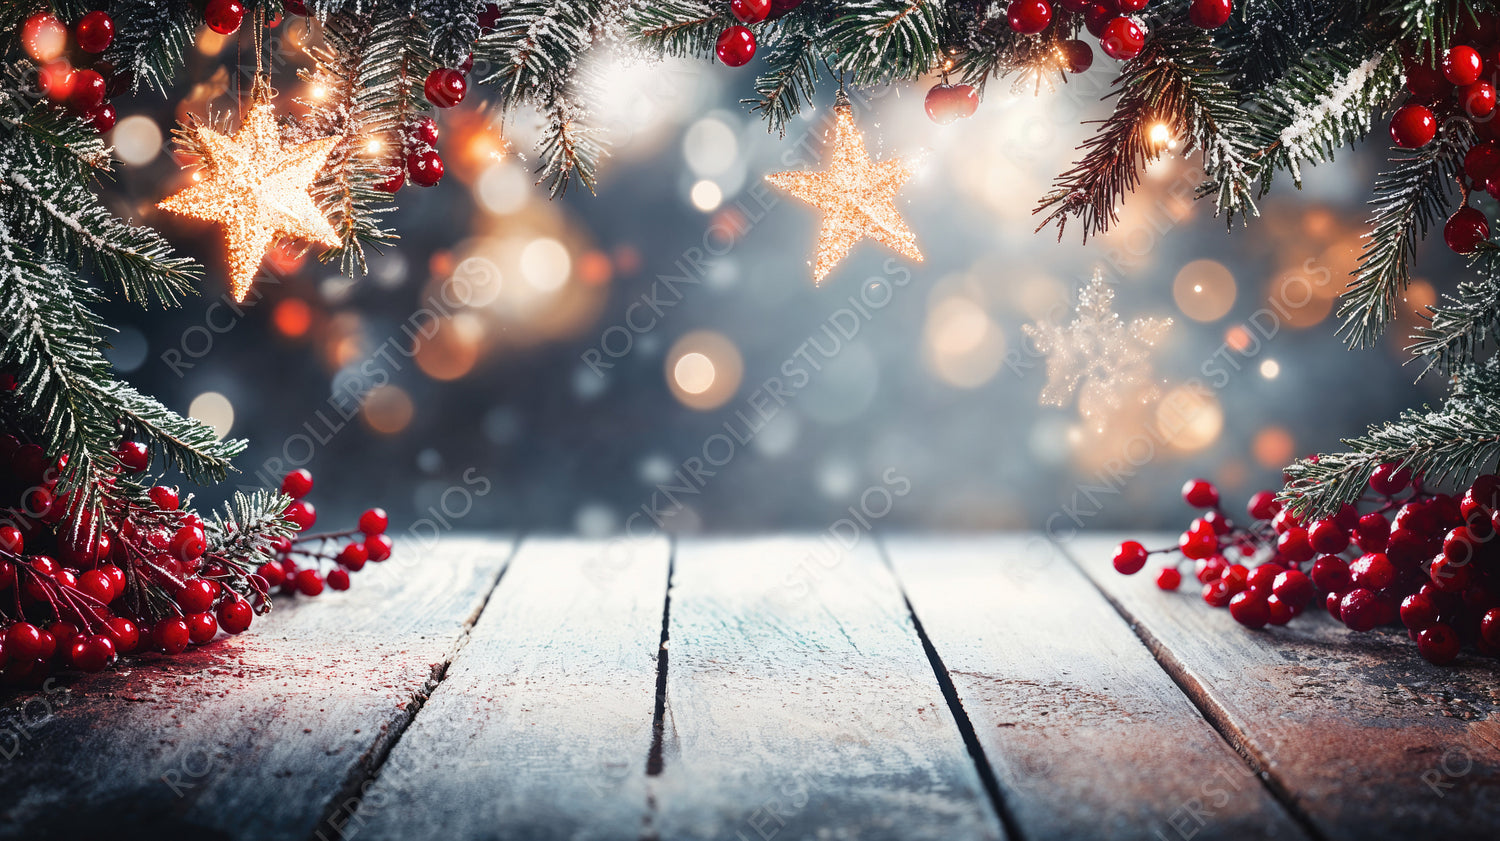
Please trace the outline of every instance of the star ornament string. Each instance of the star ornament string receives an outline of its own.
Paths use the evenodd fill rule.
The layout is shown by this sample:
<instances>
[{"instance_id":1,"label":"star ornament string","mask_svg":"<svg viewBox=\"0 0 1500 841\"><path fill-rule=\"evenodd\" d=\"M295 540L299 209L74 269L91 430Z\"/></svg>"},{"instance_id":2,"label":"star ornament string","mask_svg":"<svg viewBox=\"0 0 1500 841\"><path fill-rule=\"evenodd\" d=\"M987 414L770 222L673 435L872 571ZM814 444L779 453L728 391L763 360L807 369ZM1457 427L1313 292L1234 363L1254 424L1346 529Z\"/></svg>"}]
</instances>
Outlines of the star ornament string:
<instances>
[{"instance_id":1,"label":"star ornament string","mask_svg":"<svg viewBox=\"0 0 1500 841\"><path fill-rule=\"evenodd\" d=\"M793 171L773 173L766 176L766 182L824 211L813 270L815 284L820 284L861 238L870 237L918 263L924 260L915 238L894 204L895 196L915 172L916 161L901 159L873 162L867 153L863 137L854 122L852 107L842 92L835 106L836 121L835 134L828 169L821 172Z\"/></svg>"},{"instance_id":2,"label":"star ornament string","mask_svg":"<svg viewBox=\"0 0 1500 841\"><path fill-rule=\"evenodd\" d=\"M258 79L252 95L252 104L235 134L229 137L203 124L191 130L202 152L201 180L157 204L162 210L223 225L228 249L231 286L236 301L243 301L268 250L278 238L296 239L337 248L342 239L312 200L309 189L341 137L336 135L302 143L283 144L268 85Z\"/></svg>"}]
</instances>

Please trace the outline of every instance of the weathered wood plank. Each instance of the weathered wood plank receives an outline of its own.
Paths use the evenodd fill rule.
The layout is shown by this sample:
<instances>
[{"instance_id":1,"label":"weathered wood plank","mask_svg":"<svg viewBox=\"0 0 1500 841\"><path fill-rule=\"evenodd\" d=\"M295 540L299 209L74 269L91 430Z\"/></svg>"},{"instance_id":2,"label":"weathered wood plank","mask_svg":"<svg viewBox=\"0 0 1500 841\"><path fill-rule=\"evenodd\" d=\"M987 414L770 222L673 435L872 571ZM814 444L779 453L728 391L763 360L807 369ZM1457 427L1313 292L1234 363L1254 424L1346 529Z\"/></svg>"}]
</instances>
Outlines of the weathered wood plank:
<instances>
[{"instance_id":1,"label":"weathered wood plank","mask_svg":"<svg viewBox=\"0 0 1500 841\"><path fill-rule=\"evenodd\" d=\"M1163 593L1142 577L1126 578L1114 572L1109 561L1118 537L1100 536L1077 540L1065 549L1132 620L1157 657L1239 749L1269 773L1271 784L1327 838L1354 841L1421 838L1494 839L1500 820L1500 670L1494 661L1466 655L1450 668L1427 664L1400 630L1353 635L1316 608L1284 627L1252 632L1237 625L1226 611L1207 608L1186 583L1181 593ZM1164 535L1154 545L1172 542Z\"/></svg>"},{"instance_id":2,"label":"weathered wood plank","mask_svg":"<svg viewBox=\"0 0 1500 841\"><path fill-rule=\"evenodd\" d=\"M527 540L521 547L451 670L389 757L352 818L359 841L424 838L479 839L638 839L647 814L645 770L650 745L670 547L664 538L635 541Z\"/></svg>"},{"instance_id":3,"label":"weathered wood plank","mask_svg":"<svg viewBox=\"0 0 1500 841\"><path fill-rule=\"evenodd\" d=\"M1174 838L1184 829L1195 829L1194 839L1301 838L1300 829L1165 673L1127 625L1068 560L1039 535L983 538L906 538L881 541L918 620L943 663L1004 794L1004 802L1021 834L1028 839L1061 839L1094 836L1120 840ZM1212 812L1212 820L1201 826L1193 815Z\"/></svg>"},{"instance_id":4,"label":"weathered wood plank","mask_svg":"<svg viewBox=\"0 0 1500 841\"><path fill-rule=\"evenodd\" d=\"M0 836L21 838L162 837L281 839L309 837L339 790L356 785L400 730L454 652L467 624L475 618L511 551L510 540L448 538L420 556L400 551L387 563L369 566L349 592L281 602L245 636L224 639L174 658L159 658L124 671L74 679L63 691L15 700L38 712L37 697L51 701L49 714L28 728L0 769ZM14 714L0 729L17 727Z\"/></svg>"},{"instance_id":5,"label":"weathered wood plank","mask_svg":"<svg viewBox=\"0 0 1500 841\"><path fill-rule=\"evenodd\" d=\"M815 539L739 539L683 542L676 551L670 606L667 683L661 774L650 781L656 812L651 829L660 838L787 839L996 839L1002 828L939 688L896 585L868 538L844 554Z\"/></svg>"}]
</instances>

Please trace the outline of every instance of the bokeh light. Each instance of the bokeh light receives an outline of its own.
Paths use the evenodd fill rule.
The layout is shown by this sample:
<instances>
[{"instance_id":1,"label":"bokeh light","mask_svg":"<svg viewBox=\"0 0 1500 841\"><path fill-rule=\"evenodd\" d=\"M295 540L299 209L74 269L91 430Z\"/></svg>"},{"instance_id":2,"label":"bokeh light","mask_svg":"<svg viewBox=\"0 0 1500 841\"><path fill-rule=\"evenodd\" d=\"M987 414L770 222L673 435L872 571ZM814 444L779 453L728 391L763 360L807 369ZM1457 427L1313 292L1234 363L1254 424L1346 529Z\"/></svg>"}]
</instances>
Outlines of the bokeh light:
<instances>
[{"instance_id":1,"label":"bokeh light","mask_svg":"<svg viewBox=\"0 0 1500 841\"><path fill-rule=\"evenodd\" d=\"M684 406L701 411L708 411L722 406L732 398L738 389L743 373L743 362L738 349L727 337L712 331L693 331L677 340L666 355L665 368L666 380L673 394Z\"/></svg>"},{"instance_id":2,"label":"bokeh light","mask_svg":"<svg viewBox=\"0 0 1500 841\"><path fill-rule=\"evenodd\" d=\"M1156 409L1156 429L1161 438L1175 449L1191 452L1206 448L1217 439L1223 428L1224 416L1217 398L1212 394L1200 388L1181 386L1171 390L1160 399Z\"/></svg>"},{"instance_id":3,"label":"bokeh light","mask_svg":"<svg viewBox=\"0 0 1500 841\"><path fill-rule=\"evenodd\" d=\"M410 423L415 413L414 404L407 392L397 385L385 384L374 388L366 395L362 408L363 418L370 428L376 432L387 435L394 435L404 430Z\"/></svg>"},{"instance_id":4,"label":"bokeh light","mask_svg":"<svg viewBox=\"0 0 1500 841\"><path fill-rule=\"evenodd\" d=\"M232 404L224 395L210 390L195 397L189 406L188 415L199 420L213 428L216 438L223 439L228 435L233 425L235 414Z\"/></svg>"},{"instance_id":5,"label":"bokeh light","mask_svg":"<svg viewBox=\"0 0 1500 841\"><path fill-rule=\"evenodd\" d=\"M152 118L142 115L133 115L121 119L113 129L111 137L115 154L121 161L130 166L145 166L155 160L162 151L163 137L161 130Z\"/></svg>"},{"instance_id":6,"label":"bokeh light","mask_svg":"<svg viewBox=\"0 0 1500 841\"><path fill-rule=\"evenodd\" d=\"M1278 426L1271 426L1257 432L1253 438L1251 450L1256 461L1261 467L1274 470L1279 469L1289 463L1295 457L1295 443L1289 432Z\"/></svg>"},{"instance_id":7,"label":"bokeh light","mask_svg":"<svg viewBox=\"0 0 1500 841\"><path fill-rule=\"evenodd\" d=\"M1179 271L1173 283L1173 295L1178 308L1188 317L1199 322L1210 322L1220 319L1230 311L1236 298L1236 285L1233 275L1223 264L1213 260L1202 259L1190 262Z\"/></svg>"}]
</instances>

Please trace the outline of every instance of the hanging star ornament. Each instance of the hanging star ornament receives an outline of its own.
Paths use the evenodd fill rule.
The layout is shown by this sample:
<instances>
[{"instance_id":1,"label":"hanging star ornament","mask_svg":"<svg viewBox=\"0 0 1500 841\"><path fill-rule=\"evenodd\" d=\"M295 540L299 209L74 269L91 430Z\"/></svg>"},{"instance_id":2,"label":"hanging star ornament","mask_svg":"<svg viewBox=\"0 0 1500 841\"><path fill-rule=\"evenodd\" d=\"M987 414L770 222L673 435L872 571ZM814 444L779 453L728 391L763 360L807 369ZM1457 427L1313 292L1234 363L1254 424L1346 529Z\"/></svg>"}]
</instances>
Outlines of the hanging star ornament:
<instances>
[{"instance_id":1,"label":"hanging star ornament","mask_svg":"<svg viewBox=\"0 0 1500 841\"><path fill-rule=\"evenodd\" d=\"M821 172L792 171L769 174L765 179L771 184L824 211L814 266L814 282L819 284L861 238L871 237L918 263L923 259L913 235L893 203L896 194L915 172L913 161L897 159L876 163L869 158L862 135L855 125L851 105L841 94L835 106L836 130L829 169Z\"/></svg>"},{"instance_id":2,"label":"hanging star ornament","mask_svg":"<svg viewBox=\"0 0 1500 841\"><path fill-rule=\"evenodd\" d=\"M1171 319L1140 318L1126 324L1113 310L1114 293L1098 271L1080 293L1075 319L1066 327L1049 323L1022 326L1038 351L1046 356L1048 380L1039 399L1043 405L1063 406L1076 390L1080 414L1102 433L1106 419L1132 398L1146 403L1156 396L1150 361L1152 352L1172 325Z\"/></svg>"},{"instance_id":3,"label":"hanging star ornament","mask_svg":"<svg viewBox=\"0 0 1500 841\"><path fill-rule=\"evenodd\" d=\"M341 137L337 135L302 143L283 144L268 90L258 86L253 102L238 131L230 137L201 124L192 130L202 152L201 180L157 204L163 210L224 225L228 249L232 291L236 301L243 301L268 250L277 238L297 239L332 247L342 244L339 236L313 201L308 189Z\"/></svg>"}]
</instances>

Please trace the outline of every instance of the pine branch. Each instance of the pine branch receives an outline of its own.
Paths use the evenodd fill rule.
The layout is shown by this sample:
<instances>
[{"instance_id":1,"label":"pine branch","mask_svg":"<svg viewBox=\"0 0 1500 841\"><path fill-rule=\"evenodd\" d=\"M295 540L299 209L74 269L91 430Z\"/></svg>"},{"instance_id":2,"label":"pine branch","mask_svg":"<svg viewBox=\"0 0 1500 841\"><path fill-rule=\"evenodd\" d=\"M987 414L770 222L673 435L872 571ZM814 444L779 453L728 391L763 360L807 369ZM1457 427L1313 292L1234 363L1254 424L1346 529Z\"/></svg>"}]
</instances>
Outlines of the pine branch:
<instances>
[{"instance_id":1,"label":"pine branch","mask_svg":"<svg viewBox=\"0 0 1500 841\"><path fill-rule=\"evenodd\" d=\"M1500 343L1500 250L1489 248L1481 252L1474 261L1478 276L1460 281L1455 295L1444 295L1444 300L1428 311L1429 324L1417 328L1413 344L1407 349L1419 359L1426 358L1426 364L1422 372L1454 373L1462 367L1476 362L1480 353L1492 342Z\"/></svg>"},{"instance_id":2,"label":"pine branch","mask_svg":"<svg viewBox=\"0 0 1500 841\"><path fill-rule=\"evenodd\" d=\"M755 79L756 98L743 100L742 104L749 105L752 113L757 113L767 122L768 130L784 135L789 121L812 101L820 75L818 67L821 58L816 21L808 20L800 23L786 25L776 32L775 36L761 51L768 69Z\"/></svg>"},{"instance_id":3,"label":"pine branch","mask_svg":"<svg viewBox=\"0 0 1500 841\"><path fill-rule=\"evenodd\" d=\"M92 188L91 177L100 168L89 168L90 141L77 135L82 123L52 124L50 131L44 115L35 123L24 121L0 123L0 214L11 231L28 231L39 248L64 260L86 259L119 285L128 301L144 302L153 297L170 305L192 290L199 273L193 261L173 256L172 247L152 229L123 223L104 207Z\"/></svg>"},{"instance_id":4,"label":"pine branch","mask_svg":"<svg viewBox=\"0 0 1500 841\"><path fill-rule=\"evenodd\" d=\"M172 76L181 65L203 19L201 11L189 0L112 0L108 9L115 24L115 37L103 56L121 72L130 74L136 92L145 86L165 95L170 88Z\"/></svg>"},{"instance_id":5,"label":"pine branch","mask_svg":"<svg viewBox=\"0 0 1500 841\"><path fill-rule=\"evenodd\" d=\"M1139 56L1127 64L1111 95L1118 97L1114 112L1082 147L1087 154L1074 168L1062 174L1034 212L1046 214L1037 229L1056 223L1060 238L1070 216L1079 218L1085 236L1106 231L1117 221L1118 205L1140 182L1145 165L1163 154L1164 148L1150 139L1151 129L1160 123L1184 143L1184 155L1196 149L1203 151L1205 168L1218 196L1219 209L1230 216L1254 212L1254 168L1248 158L1255 152L1246 139L1252 133L1236 94L1227 81L1227 71L1218 65L1209 35L1185 23L1161 23Z\"/></svg>"},{"instance_id":6,"label":"pine branch","mask_svg":"<svg viewBox=\"0 0 1500 841\"><path fill-rule=\"evenodd\" d=\"M1295 513L1305 518L1329 514L1345 503L1352 503L1363 493L1375 468L1392 461L1435 483L1464 480L1500 457L1500 359L1492 358L1479 366L1469 366L1457 375L1452 393L1441 409L1408 410L1396 421L1371 427L1363 437L1341 441L1350 451L1301 460L1287 468L1289 482L1279 498Z\"/></svg>"},{"instance_id":7,"label":"pine branch","mask_svg":"<svg viewBox=\"0 0 1500 841\"><path fill-rule=\"evenodd\" d=\"M1472 127L1466 121L1451 121L1442 127L1436 139L1422 149L1400 152L1395 168L1379 177L1376 184L1375 211L1359 265L1346 292L1338 314L1344 320L1338 331L1353 348L1373 345L1394 315L1397 299L1409 282L1417 244L1446 212L1463 163L1464 155L1475 139Z\"/></svg>"},{"instance_id":8,"label":"pine branch","mask_svg":"<svg viewBox=\"0 0 1500 841\"><path fill-rule=\"evenodd\" d=\"M706 57L712 54L718 35L724 28L739 22L734 20L727 3L710 2L706 0L662 0L658 2L634 4L627 13L625 28L633 42L650 54L673 57Z\"/></svg>"},{"instance_id":9,"label":"pine branch","mask_svg":"<svg viewBox=\"0 0 1500 841\"><path fill-rule=\"evenodd\" d=\"M595 188L597 163L604 151L595 131L582 123L578 109L570 100L559 97L542 110L548 122L538 146L541 162L537 169L538 184L546 183L553 198L563 195L574 177L592 192Z\"/></svg>"},{"instance_id":10,"label":"pine branch","mask_svg":"<svg viewBox=\"0 0 1500 841\"><path fill-rule=\"evenodd\" d=\"M251 572L259 563L258 558L270 557L270 548L277 539L293 536L297 529L282 516L291 500L282 494L261 489L249 494L236 491L231 501L225 503L222 512L214 511L203 523L210 553L223 556L239 562L244 571Z\"/></svg>"},{"instance_id":11,"label":"pine branch","mask_svg":"<svg viewBox=\"0 0 1500 841\"><path fill-rule=\"evenodd\" d=\"M894 79L915 79L942 65L944 56L942 48L948 36L942 3L931 0L857 0L842 3L838 17L833 20L824 37L824 48L840 71L850 73L854 84L864 86L886 83Z\"/></svg>"},{"instance_id":12,"label":"pine branch","mask_svg":"<svg viewBox=\"0 0 1500 841\"><path fill-rule=\"evenodd\" d=\"M448 67L457 67L472 53L474 44L482 35L477 16L481 5L478 0L417 0L417 17L425 23L430 33L429 45L433 56L438 64ZM376 14L390 14L392 4L383 4L374 10ZM373 55L379 55L374 51L369 52Z\"/></svg>"},{"instance_id":13,"label":"pine branch","mask_svg":"<svg viewBox=\"0 0 1500 841\"><path fill-rule=\"evenodd\" d=\"M1215 39L1235 75L1237 88L1249 91L1262 89L1274 83L1295 66L1305 63L1308 54L1360 31L1363 18L1360 0L1244 0L1235 4L1234 14L1228 25L1215 32Z\"/></svg>"}]
</instances>

